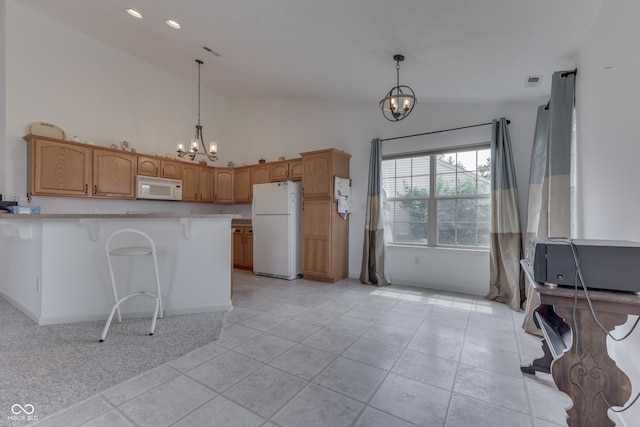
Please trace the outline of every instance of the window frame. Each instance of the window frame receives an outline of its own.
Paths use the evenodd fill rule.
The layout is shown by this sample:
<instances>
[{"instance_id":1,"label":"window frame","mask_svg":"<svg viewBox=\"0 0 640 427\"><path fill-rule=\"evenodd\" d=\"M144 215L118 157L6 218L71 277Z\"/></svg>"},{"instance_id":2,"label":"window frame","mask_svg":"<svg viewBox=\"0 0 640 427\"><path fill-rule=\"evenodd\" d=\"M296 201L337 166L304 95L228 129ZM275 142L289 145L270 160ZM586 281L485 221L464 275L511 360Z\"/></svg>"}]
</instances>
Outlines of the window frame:
<instances>
[{"instance_id":1,"label":"window frame","mask_svg":"<svg viewBox=\"0 0 640 427\"><path fill-rule=\"evenodd\" d=\"M388 241L390 245L414 247L419 248L441 248L457 250L466 250L489 251L490 246L476 246L448 244L438 244L438 231L437 208L438 200L475 200L486 199L491 200L491 194L492 188L490 183L488 194L479 194L467 195L463 194L443 195L439 196L436 194L437 188L437 157L441 154L450 154L451 152L476 151L491 149L491 142L477 143L433 149L401 153L387 154L382 156L382 161L404 159L422 156L429 156L429 197L427 201L428 211L428 238L426 244ZM400 201L404 199L392 198L387 198L385 195L385 200L396 201ZM491 218L489 218L489 226L491 226ZM493 178L493 169L490 174ZM419 198L415 200L423 200L425 199Z\"/></svg>"}]
</instances>

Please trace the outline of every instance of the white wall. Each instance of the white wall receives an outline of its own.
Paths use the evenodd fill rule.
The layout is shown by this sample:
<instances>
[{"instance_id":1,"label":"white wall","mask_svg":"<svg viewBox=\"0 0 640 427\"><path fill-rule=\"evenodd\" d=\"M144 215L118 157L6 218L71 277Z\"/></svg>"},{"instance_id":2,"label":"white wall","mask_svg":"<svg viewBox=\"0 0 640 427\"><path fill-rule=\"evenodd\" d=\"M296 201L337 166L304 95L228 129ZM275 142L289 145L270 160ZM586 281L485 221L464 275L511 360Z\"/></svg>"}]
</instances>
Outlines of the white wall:
<instances>
[{"instance_id":1,"label":"white wall","mask_svg":"<svg viewBox=\"0 0 640 427\"><path fill-rule=\"evenodd\" d=\"M26 145L22 138L30 121L44 121L57 124L70 134L106 146L120 139L128 139L139 152L173 154L177 140L190 138L196 119L195 84L178 77L39 15L12 1L6 0L6 75L7 124L3 141L6 152L5 193L24 197L26 190ZM510 127L518 180L521 210L525 212L530 157L537 103L517 104L435 104L422 97L412 115L400 123L386 122L377 106L377 101L363 102L269 99L227 99L203 88L202 119L206 138L218 140L221 159L217 164L224 165L228 162L254 164L263 156L270 161L282 155L292 159L304 151L333 147L351 153L351 176L353 180L353 214L350 218L349 276L356 277L360 274L370 140L376 137L387 138L487 122L504 115L512 121ZM449 274L461 262L460 258L439 254L446 260L430 267L432 250L412 249L412 261L417 255L422 262L418 264L390 266L395 283L420 284L482 295L488 290L488 253L472 253L461 263L471 266L465 279ZM36 197L32 203L43 206L43 212L92 212L96 209L106 213L154 211L236 213L249 216L249 206L219 206L177 203ZM434 148L449 144L458 145L457 133L431 139L403 140L412 144L422 142L425 148ZM488 141L490 127L477 129L479 142ZM387 142L384 150L394 150L403 143ZM398 260L398 252L390 257ZM381 87L380 97L387 88Z\"/></svg>"},{"instance_id":2,"label":"white wall","mask_svg":"<svg viewBox=\"0 0 640 427\"><path fill-rule=\"evenodd\" d=\"M606 0L581 51L578 69L576 99L578 143L578 174L577 189L578 193L579 237L599 239L616 239L640 241L640 229L638 222L640 207L637 173L640 150L637 126L640 109L640 86L636 76L640 68L637 41L640 37L640 28L637 24L637 18L640 14L640 2L632 0ZM640 376L640 367L637 356L640 351L640 331L636 331L625 341L616 343L609 339L608 345L609 353L632 380L632 399L639 392ZM640 418L640 404L636 404L621 415L621 425L634 426ZM619 336L630 329L631 320L615 332Z\"/></svg>"}]
</instances>

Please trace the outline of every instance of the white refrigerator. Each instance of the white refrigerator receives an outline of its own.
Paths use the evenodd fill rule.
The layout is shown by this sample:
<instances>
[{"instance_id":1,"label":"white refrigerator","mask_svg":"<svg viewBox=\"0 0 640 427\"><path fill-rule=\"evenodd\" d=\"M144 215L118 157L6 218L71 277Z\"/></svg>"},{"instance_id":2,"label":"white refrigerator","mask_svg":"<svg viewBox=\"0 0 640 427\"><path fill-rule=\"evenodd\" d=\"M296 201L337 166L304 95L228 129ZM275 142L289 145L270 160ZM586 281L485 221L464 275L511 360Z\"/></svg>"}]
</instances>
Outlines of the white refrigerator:
<instances>
[{"instance_id":1,"label":"white refrigerator","mask_svg":"<svg viewBox=\"0 0 640 427\"><path fill-rule=\"evenodd\" d=\"M253 189L252 220L254 244L253 249L253 270L255 274L291 280L301 277L301 186L299 182L285 181L276 183L254 184Z\"/></svg>"}]
</instances>

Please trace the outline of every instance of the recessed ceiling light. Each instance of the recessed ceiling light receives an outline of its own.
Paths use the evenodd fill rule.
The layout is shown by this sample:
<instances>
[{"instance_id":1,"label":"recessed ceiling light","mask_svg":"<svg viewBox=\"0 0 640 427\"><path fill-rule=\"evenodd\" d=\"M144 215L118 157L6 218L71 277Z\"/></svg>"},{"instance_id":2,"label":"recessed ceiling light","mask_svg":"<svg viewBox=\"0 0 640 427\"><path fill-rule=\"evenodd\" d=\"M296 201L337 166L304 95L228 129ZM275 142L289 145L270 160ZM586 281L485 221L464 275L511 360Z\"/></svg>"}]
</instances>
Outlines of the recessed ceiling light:
<instances>
[{"instance_id":1,"label":"recessed ceiling light","mask_svg":"<svg viewBox=\"0 0 640 427\"><path fill-rule=\"evenodd\" d=\"M130 8L126 9L126 10L128 14L138 19L143 19L143 15L139 12L136 10Z\"/></svg>"},{"instance_id":2,"label":"recessed ceiling light","mask_svg":"<svg viewBox=\"0 0 640 427\"><path fill-rule=\"evenodd\" d=\"M169 19L165 20L165 23L171 27L177 29L181 29L181 27L179 23L173 20Z\"/></svg>"}]
</instances>

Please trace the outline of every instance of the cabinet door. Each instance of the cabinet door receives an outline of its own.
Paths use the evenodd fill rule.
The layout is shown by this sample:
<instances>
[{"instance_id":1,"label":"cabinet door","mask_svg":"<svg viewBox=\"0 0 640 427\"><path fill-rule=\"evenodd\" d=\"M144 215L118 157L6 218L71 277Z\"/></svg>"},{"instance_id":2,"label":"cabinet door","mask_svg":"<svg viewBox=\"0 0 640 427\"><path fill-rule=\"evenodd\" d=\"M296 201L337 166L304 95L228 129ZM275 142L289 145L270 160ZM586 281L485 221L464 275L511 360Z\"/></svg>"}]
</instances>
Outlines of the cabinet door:
<instances>
[{"instance_id":1,"label":"cabinet door","mask_svg":"<svg viewBox=\"0 0 640 427\"><path fill-rule=\"evenodd\" d=\"M229 168L215 168L215 177L214 184L215 186L214 203L233 203L234 199L234 190L233 192L234 176L233 169Z\"/></svg>"},{"instance_id":2,"label":"cabinet door","mask_svg":"<svg viewBox=\"0 0 640 427\"><path fill-rule=\"evenodd\" d=\"M234 195L235 203L251 203L251 192L252 188L251 183L251 171L250 167L241 167L234 170L235 175L234 178Z\"/></svg>"},{"instance_id":3,"label":"cabinet door","mask_svg":"<svg viewBox=\"0 0 640 427\"><path fill-rule=\"evenodd\" d=\"M330 278L332 274L331 265L331 200L311 200L305 199L302 214L303 218L302 237L302 269L303 275L313 276L323 278Z\"/></svg>"},{"instance_id":4,"label":"cabinet door","mask_svg":"<svg viewBox=\"0 0 640 427\"><path fill-rule=\"evenodd\" d=\"M111 150L93 149L93 196L124 198L135 198L135 177L137 165L137 156L127 153Z\"/></svg>"},{"instance_id":5,"label":"cabinet door","mask_svg":"<svg viewBox=\"0 0 640 427\"><path fill-rule=\"evenodd\" d=\"M245 227L245 265L248 269L253 270L253 231L252 227Z\"/></svg>"},{"instance_id":6,"label":"cabinet door","mask_svg":"<svg viewBox=\"0 0 640 427\"><path fill-rule=\"evenodd\" d=\"M159 163L160 165L159 159L151 157L138 156L137 161L137 175L154 176L158 176L159 172Z\"/></svg>"},{"instance_id":7,"label":"cabinet door","mask_svg":"<svg viewBox=\"0 0 640 427\"><path fill-rule=\"evenodd\" d=\"M288 166L288 162L278 162L269 164L269 174L270 182L286 181L288 179L289 171Z\"/></svg>"},{"instance_id":8,"label":"cabinet door","mask_svg":"<svg viewBox=\"0 0 640 427\"><path fill-rule=\"evenodd\" d=\"M194 202L199 199L198 195L200 191L200 169L197 165L191 164L182 165L182 201Z\"/></svg>"},{"instance_id":9,"label":"cabinet door","mask_svg":"<svg viewBox=\"0 0 640 427\"><path fill-rule=\"evenodd\" d=\"M37 195L65 195L86 197L91 195L89 188L91 184L92 150L87 147L76 145L36 139L34 137L29 146L29 154L30 160L29 164L30 172L28 178L30 182L29 188L31 193Z\"/></svg>"},{"instance_id":10,"label":"cabinet door","mask_svg":"<svg viewBox=\"0 0 640 427\"><path fill-rule=\"evenodd\" d=\"M303 170L302 165L302 161L303 160L299 159L297 160L293 160L289 162L289 179L293 181L298 181L302 180Z\"/></svg>"},{"instance_id":11,"label":"cabinet door","mask_svg":"<svg viewBox=\"0 0 640 427\"><path fill-rule=\"evenodd\" d=\"M236 268L240 268L244 266L245 261L244 232L243 227L233 227L233 266Z\"/></svg>"},{"instance_id":12,"label":"cabinet door","mask_svg":"<svg viewBox=\"0 0 640 427\"><path fill-rule=\"evenodd\" d=\"M251 167L251 185L255 184L268 183L270 182L269 177L269 165L265 164L259 164Z\"/></svg>"},{"instance_id":13,"label":"cabinet door","mask_svg":"<svg viewBox=\"0 0 640 427\"><path fill-rule=\"evenodd\" d=\"M200 167L200 197L199 201L207 203L213 203L214 199L214 177L213 168L209 167Z\"/></svg>"},{"instance_id":14,"label":"cabinet door","mask_svg":"<svg viewBox=\"0 0 640 427\"><path fill-rule=\"evenodd\" d=\"M302 160L304 197L331 197L332 187L332 180L330 158L330 153L320 153L307 156L303 156Z\"/></svg>"},{"instance_id":15,"label":"cabinet door","mask_svg":"<svg viewBox=\"0 0 640 427\"><path fill-rule=\"evenodd\" d=\"M160 176L165 178L174 179L181 179L182 173L182 164L181 162L165 160L161 160Z\"/></svg>"}]
</instances>

